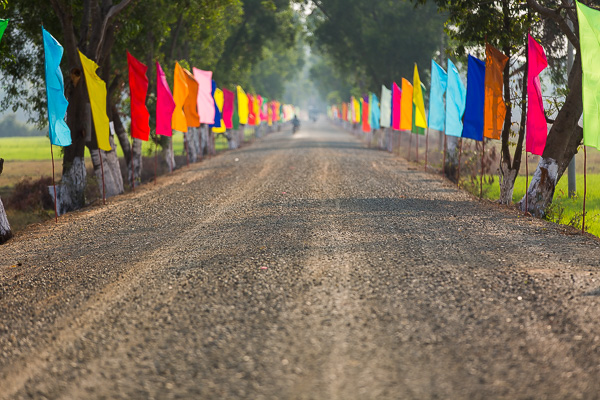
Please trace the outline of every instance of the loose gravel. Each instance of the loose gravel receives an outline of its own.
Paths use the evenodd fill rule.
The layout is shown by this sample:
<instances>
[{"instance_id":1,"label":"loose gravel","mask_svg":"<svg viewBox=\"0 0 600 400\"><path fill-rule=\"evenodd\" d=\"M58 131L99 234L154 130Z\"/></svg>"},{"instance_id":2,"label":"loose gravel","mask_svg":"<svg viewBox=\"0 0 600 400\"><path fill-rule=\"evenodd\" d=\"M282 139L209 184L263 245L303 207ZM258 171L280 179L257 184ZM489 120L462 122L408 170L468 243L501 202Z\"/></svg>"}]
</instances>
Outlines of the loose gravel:
<instances>
[{"instance_id":1,"label":"loose gravel","mask_svg":"<svg viewBox=\"0 0 600 400\"><path fill-rule=\"evenodd\" d=\"M599 398L600 386L600 335L597 331L600 289L600 243L594 238L473 198L436 175L385 152L368 149L353 137L323 122L304 126L299 133L277 132L247 147L193 165L117 199L61 217L58 224L48 223L30 228L0 248L0 399L27 398L260 399Z\"/></svg>"}]
</instances>

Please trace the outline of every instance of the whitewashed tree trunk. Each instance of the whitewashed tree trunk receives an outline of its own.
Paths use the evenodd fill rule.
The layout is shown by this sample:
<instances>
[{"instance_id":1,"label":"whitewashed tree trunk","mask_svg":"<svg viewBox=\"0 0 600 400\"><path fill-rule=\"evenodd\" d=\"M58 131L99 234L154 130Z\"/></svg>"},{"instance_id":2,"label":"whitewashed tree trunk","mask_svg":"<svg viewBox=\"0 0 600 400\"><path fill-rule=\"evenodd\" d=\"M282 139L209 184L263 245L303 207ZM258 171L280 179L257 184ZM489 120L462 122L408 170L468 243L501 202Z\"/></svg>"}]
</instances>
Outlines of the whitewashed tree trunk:
<instances>
[{"instance_id":1,"label":"whitewashed tree trunk","mask_svg":"<svg viewBox=\"0 0 600 400\"><path fill-rule=\"evenodd\" d=\"M98 181L100 192L102 193L103 188L102 177L102 173L104 173L104 195L108 198L123 193L124 191L123 181L118 158L116 152L116 148L112 134L109 139L112 150L108 152L96 149L90 151L90 152L95 174ZM102 151L102 167L100 163L100 156L99 151Z\"/></svg>"},{"instance_id":2,"label":"whitewashed tree trunk","mask_svg":"<svg viewBox=\"0 0 600 400\"><path fill-rule=\"evenodd\" d=\"M200 129L201 131L201 152L203 156L208 154L208 130L210 129L207 124L202 124Z\"/></svg>"},{"instance_id":3,"label":"whitewashed tree trunk","mask_svg":"<svg viewBox=\"0 0 600 400\"><path fill-rule=\"evenodd\" d=\"M510 169L506 163L503 163L502 167L499 172L500 186L500 195L499 200L501 204L507 205L512 204L513 193L514 189L515 180L519 170L514 169Z\"/></svg>"},{"instance_id":4,"label":"whitewashed tree trunk","mask_svg":"<svg viewBox=\"0 0 600 400\"><path fill-rule=\"evenodd\" d=\"M167 145L165 149L164 147L164 152L165 160L169 168L169 171L172 172L175 168L176 164L175 163L174 153L173 148L172 137L168 137L167 140Z\"/></svg>"},{"instance_id":5,"label":"whitewashed tree trunk","mask_svg":"<svg viewBox=\"0 0 600 400\"><path fill-rule=\"evenodd\" d=\"M12 233L6 214L6 213L2 202L0 198L0 244L2 244L12 237Z\"/></svg>"},{"instance_id":6,"label":"whitewashed tree trunk","mask_svg":"<svg viewBox=\"0 0 600 400\"><path fill-rule=\"evenodd\" d=\"M63 173L60 185L56 185L56 195L57 199L56 209L59 216L71 211L81 208L85 203L85 197L84 193L86 180L86 171L84 157L75 157L71 165ZM49 186L49 193L54 201L54 193L53 186Z\"/></svg>"},{"instance_id":7,"label":"whitewashed tree trunk","mask_svg":"<svg viewBox=\"0 0 600 400\"><path fill-rule=\"evenodd\" d=\"M200 152L199 148L200 144L197 130L200 129L195 127L188 127L188 132L185 134L187 142L189 158L190 158L190 162L195 163L198 159L199 154Z\"/></svg>"},{"instance_id":8,"label":"whitewashed tree trunk","mask_svg":"<svg viewBox=\"0 0 600 400\"><path fill-rule=\"evenodd\" d=\"M136 185L141 184L141 176L143 164L142 144L143 144L142 140L135 138L133 139L132 154L133 172ZM131 169L132 167L131 162L128 166L130 176L131 174ZM132 177L128 176L128 180L131 185L131 181Z\"/></svg>"},{"instance_id":9,"label":"whitewashed tree trunk","mask_svg":"<svg viewBox=\"0 0 600 400\"><path fill-rule=\"evenodd\" d=\"M554 194L554 190L549 190L549 186L554 189L559 179L559 164L553 159L540 158L537 168L533 176L528 189L527 204L525 204L526 197L524 196L519 205L522 211L528 210L533 215L540 217L544 217L547 206L551 203Z\"/></svg>"}]
</instances>

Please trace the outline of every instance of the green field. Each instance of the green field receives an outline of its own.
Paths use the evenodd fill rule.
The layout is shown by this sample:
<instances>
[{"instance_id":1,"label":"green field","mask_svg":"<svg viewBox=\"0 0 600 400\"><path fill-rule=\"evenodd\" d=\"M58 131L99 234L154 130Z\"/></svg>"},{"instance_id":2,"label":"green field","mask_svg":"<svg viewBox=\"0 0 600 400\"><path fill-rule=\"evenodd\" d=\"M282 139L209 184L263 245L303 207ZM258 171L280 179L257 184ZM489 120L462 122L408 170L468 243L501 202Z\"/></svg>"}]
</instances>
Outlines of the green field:
<instances>
[{"instance_id":1,"label":"green field","mask_svg":"<svg viewBox=\"0 0 600 400\"><path fill-rule=\"evenodd\" d=\"M581 230L581 222L583 203L583 193L584 189L583 178L583 174L577 174L577 190L575 198L568 198L567 179L566 174L559 182L556 189L552 205L548 214L547 219L555 222L575 227ZM586 231L600 237L600 174L587 174L587 181L586 212ZM525 194L526 184L526 180L525 176L518 176L515 185L513 196L513 202L516 203L520 201ZM499 198L500 190L497 178L493 184L484 184L483 188L484 192L484 197L490 200L496 200ZM470 191L479 196L479 183Z\"/></svg>"},{"instance_id":2,"label":"green field","mask_svg":"<svg viewBox=\"0 0 600 400\"><path fill-rule=\"evenodd\" d=\"M50 160L51 158L49 138L42 136L36 136L34 137L16 137L0 138L0 157L8 161ZM184 154L184 148L183 135L179 133L173 134L173 143L175 154ZM153 142L149 141L143 143L143 155L149 155L153 154L154 148ZM223 136L219 136L216 142L217 151L223 150L227 148L227 141ZM62 147L54 146L54 155L56 161L62 157ZM117 140L117 153L119 157L123 157L123 152ZM85 151L86 158L90 156L87 147Z\"/></svg>"}]
</instances>

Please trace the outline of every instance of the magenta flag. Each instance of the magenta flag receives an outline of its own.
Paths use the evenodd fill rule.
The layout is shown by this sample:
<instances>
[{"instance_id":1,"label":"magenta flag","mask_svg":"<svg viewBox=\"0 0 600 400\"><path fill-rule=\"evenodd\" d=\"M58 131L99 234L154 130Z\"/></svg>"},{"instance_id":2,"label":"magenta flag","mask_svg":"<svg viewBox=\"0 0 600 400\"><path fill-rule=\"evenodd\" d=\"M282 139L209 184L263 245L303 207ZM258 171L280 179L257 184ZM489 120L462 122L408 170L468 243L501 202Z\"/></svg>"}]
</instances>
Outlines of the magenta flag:
<instances>
[{"instance_id":1,"label":"magenta flag","mask_svg":"<svg viewBox=\"0 0 600 400\"><path fill-rule=\"evenodd\" d=\"M545 115L540 82L539 75L548 65L547 59L544 50L538 42L530 35L528 35L528 84L527 88L528 100L527 112L526 135L526 151L536 155L542 155L546 144L547 134L547 124Z\"/></svg>"},{"instance_id":2,"label":"magenta flag","mask_svg":"<svg viewBox=\"0 0 600 400\"><path fill-rule=\"evenodd\" d=\"M224 97L224 102L223 106L222 117L224 121L226 129L233 129L233 124L232 120L234 108L234 102L235 96L234 92L230 91L226 89L222 89Z\"/></svg>"},{"instance_id":3,"label":"magenta flag","mask_svg":"<svg viewBox=\"0 0 600 400\"><path fill-rule=\"evenodd\" d=\"M401 112L401 103L402 91L398 85L394 82L392 85L392 128L395 130L400 130Z\"/></svg>"},{"instance_id":4,"label":"magenta flag","mask_svg":"<svg viewBox=\"0 0 600 400\"><path fill-rule=\"evenodd\" d=\"M157 78L157 93L156 116L156 133L159 135L168 136L172 136L171 122L173 113L175 109L175 103L170 89L169 88L164 72L158 62L156 62Z\"/></svg>"},{"instance_id":5,"label":"magenta flag","mask_svg":"<svg viewBox=\"0 0 600 400\"><path fill-rule=\"evenodd\" d=\"M194 67L193 70L193 74L198 84L198 88L197 107L200 118L200 122L204 124L215 124L215 103L212 94L212 80L213 72L201 70Z\"/></svg>"}]
</instances>

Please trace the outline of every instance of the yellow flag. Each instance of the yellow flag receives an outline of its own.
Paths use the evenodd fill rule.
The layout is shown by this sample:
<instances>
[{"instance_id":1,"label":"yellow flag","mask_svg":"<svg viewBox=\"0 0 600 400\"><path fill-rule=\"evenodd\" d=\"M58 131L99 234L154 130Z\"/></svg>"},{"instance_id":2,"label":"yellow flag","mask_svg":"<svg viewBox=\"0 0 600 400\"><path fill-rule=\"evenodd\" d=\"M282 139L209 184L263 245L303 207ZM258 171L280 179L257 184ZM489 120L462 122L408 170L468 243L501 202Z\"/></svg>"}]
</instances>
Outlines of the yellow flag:
<instances>
[{"instance_id":1,"label":"yellow flag","mask_svg":"<svg viewBox=\"0 0 600 400\"><path fill-rule=\"evenodd\" d=\"M261 122L260 111L260 104L258 99L258 95L255 95L253 98L253 110L255 117L255 126L259 126Z\"/></svg>"},{"instance_id":2,"label":"yellow flag","mask_svg":"<svg viewBox=\"0 0 600 400\"><path fill-rule=\"evenodd\" d=\"M401 107L401 111L400 130L412 130L413 92L413 87L407 79L402 78L402 84Z\"/></svg>"},{"instance_id":3,"label":"yellow flag","mask_svg":"<svg viewBox=\"0 0 600 400\"><path fill-rule=\"evenodd\" d=\"M237 88L238 111L239 117L239 123L244 125L248 123L249 111L248 98L242 87L238 85Z\"/></svg>"},{"instance_id":4,"label":"yellow flag","mask_svg":"<svg viewBox=\"0 0 600 400\"><path fill-rule=\"evenodd\" d=\"M186 81L187 79L183 68L176 62L174 74L174 84L173 97L175 104L175 109L172 116L172 129L182 132L187 132L187 120L183 108L186 102L188 95L188 86Z\"/></svg>"},{"instance_id":5,"label":"yellow flag","mask_svg":"<svg viewBox=\"0 0 600 400\"><path fill-rule=\"evenodd\" d=\"M214 97L216 104L220 111L220 115L222 116L223 107L224 103L224 94L222 90L218 88L216 88L214 95ZM226 132L226 128L224 120L221 117L220 127L213 127L212 129L214 133L222 133Z\"/></svg>"},{"instance_id":6,"label":"yellow flag","mask_svg":"<svg viewBox=\"0 0 600 400\"><path fill-rule=\"evenodd\" d=\"M354 116L354 123L360 123L361 121L361 114L360 109L361 111L360 102L353 97L352 99Z\"/></svg>"},{"instance_id":7,"label":"yellow flag","mask_svg":"<svg viewBox=\"0 0 600 400\"><path fill-rule=\"evenodd\" d=\"M413 85L413 98L412 100L415 106L415 127L427 128L427 120L426 116L424 103L421 83L416 62L415 64L414 70Z\"/></svg>"},{"instance_id":8,"label":"yellow flag","mask_svg":"<svg viewBox=\"0 0 600 400\"><path fill-rule=\"evenodd\" d=\"M109 140L110 129L109 126L109 121L106 110L107 92L105 82L100 79L96 73L98 66L95 62L87 58L84 54L79 51L79 53L83 68L89 97L96 136L98 148L105 151L112 151Z\"/></svg>"}]
</instances>

